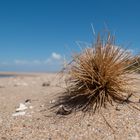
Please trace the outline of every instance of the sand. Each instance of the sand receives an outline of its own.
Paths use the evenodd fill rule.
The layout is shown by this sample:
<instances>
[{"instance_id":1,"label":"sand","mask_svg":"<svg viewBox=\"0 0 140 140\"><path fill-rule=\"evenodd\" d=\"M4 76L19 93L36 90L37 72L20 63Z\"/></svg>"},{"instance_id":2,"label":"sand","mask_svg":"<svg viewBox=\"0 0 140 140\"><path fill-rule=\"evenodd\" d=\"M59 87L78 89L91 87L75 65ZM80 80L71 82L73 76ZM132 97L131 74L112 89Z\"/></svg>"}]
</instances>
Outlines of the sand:
<instances>
[{"instance_id":1,"label":"sand","mask_svg":"<svg viewBox=\"0 0 140 140\"><path fill-rule=\"evenodd\" d=\"M118 105L117 109L115 103L114 106L110 106L106 109L102 109L102 113L96 113L92 115L86 115L84 116L82 112L74 113L69 115L61 116L56 115L54 111L49 109L55 101L55 99L65 90L61 87L64 87L64 80L59 77L55 74L42 74L16 74L16 77L2 78L0 80L0 140L97 140L103 139L106 140L140 140L140 112L129 105L125 104ZM131 100L137 102L136 106L140 108L140 101L139 103L140 95L140 75L136 74L130 76L138 78L137 80L134 80L134 84L131 85L133 92L139 97L132 97ZM26 105L27 109L20 111L22 115L12 115L18 112L15 112L21 103ZM109 124L108 126L107 121Z\"/></svg>"}]
</instances>

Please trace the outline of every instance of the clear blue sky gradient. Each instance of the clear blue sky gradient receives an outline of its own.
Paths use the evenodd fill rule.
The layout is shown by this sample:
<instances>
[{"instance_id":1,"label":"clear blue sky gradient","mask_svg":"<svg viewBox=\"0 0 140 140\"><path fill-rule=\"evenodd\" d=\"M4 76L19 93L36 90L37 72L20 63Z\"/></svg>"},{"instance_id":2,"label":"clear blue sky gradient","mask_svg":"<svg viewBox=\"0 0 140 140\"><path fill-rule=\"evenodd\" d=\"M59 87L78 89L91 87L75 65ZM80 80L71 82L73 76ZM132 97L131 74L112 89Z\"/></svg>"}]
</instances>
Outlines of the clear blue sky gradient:
<instances>
[{"instance_id":1,"label":"clear blue sky gradient","mask_svg":"<svg viewBox=\"0 0 140 140\"><path fill-rule=\"evenodd\" d=\"M93 36L92 37L91 23L93 23L96 32L100 31L107 27L110 31L115 32L117 41L118 43L123 45L134 51L134 53L140 53L140 0L57 0L4 0L0 2L0 71L54 71L60 69L60 62L57 60L52 58L52 53L54 52L62 56L66 55L66 56L70 55L71 51L77 50L78 47L76 47L75 41L83 41L91 43ZM32 64L21 64L15 63L15 60L30 61L30 63L35 60L43 62L49 59L53 59L53 64L40 64L36 63L31 65Z\"/></svg>"}]
</instances>

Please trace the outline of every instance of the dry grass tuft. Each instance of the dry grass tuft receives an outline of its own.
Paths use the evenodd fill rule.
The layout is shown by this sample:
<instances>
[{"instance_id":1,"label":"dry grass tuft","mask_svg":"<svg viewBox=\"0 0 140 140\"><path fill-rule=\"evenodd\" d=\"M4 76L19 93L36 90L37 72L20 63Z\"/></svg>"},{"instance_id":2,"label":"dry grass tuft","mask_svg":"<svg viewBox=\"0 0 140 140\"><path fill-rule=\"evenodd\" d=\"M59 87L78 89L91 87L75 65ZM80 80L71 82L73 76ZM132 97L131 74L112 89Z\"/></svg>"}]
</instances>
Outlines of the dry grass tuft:
<instances>
[{"instance_id":1,"label":"dry grass tuft","mask_svg":"<svg viewBox=\"0 0 140 140\"><path fill-rule=\"evenodd\" d=\"M109 102L112 105L114 101L119 103L125 101L127 98L126 94L129 96L127 92L128 90L129 81L131 80L128 76L128 75L136 70L136 68L132 68L132 66L136 61L136 57L131 55L128 51L123 49L116 46L115 46L113 37L109 34L108 34L106 39L102 40L102 39L99 34L96 41L96 43L90 48L84 48L80 54L74 56L73 59L72 63L70 63L67 67L67 71L69 76L67 89L63 96L60 97L57 105L63 104L63 105L72 110L78 110L87 111L91 110L96 111L96 110L106 106Z\"/></svg>"}]
</instances>

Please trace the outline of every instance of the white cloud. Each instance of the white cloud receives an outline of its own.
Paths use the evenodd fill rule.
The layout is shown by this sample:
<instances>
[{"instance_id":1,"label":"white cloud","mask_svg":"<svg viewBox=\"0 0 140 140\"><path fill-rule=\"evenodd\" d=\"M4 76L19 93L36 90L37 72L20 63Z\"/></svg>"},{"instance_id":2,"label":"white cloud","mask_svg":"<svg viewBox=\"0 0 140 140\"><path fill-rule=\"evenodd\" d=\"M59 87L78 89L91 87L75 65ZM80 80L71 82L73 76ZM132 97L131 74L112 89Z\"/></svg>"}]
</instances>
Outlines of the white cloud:
<instances>
[{"instance_id":1,"label":"white cloud","mask_svg":"<svg viewBox=\"0 0 140 140\"><path fill-rule=\"evenodd\" d=\"M56 60L60 60L61 59L61 55L56 53L57 52L53 52L51 57Z\"/></svg>"},{"instance_id":2,"label":"white cloud","mask_svg":"<svg viewBox=\"0 0 140 140\"><path fill-rule=\"evenodd\" d=\"M38 65L43 64L43 61L37 60L24 60L20 59L22 60L18 59L16 60L15 61L14 59L13 64L18 65Z\"/></svg>"},{"instance_id":3,"label":"white cloud","mask_svg":"<svg viewBox=\"0 0 140 140\"><path fill-rule=\"evenodd\" d=\"M44 59L31 59L33 60L29 59L31 60L25 59L18 59L18 58L14 60L4 61L0 61L0 67L4 68L2 67L7 66L14 69L18 69L18 68L22 70L23 67L23 70L30 70L32 68L34 70L44 70L42 69L46 70L53 71L61 69L61 68L63 64L63 58L59 53L53 52L52 52L48 58Z\"/></svg>"},{"instance_id":4,"label":"white cloud","mask_svg":"<svg viewBox=\"0 0 140 140\"><path fill-rule=\"evenodd\" d=\"M30 62L33 64L41 64L43 63L39 60L34 60Z\"/></svg>"},{"instance_id":5,"label":"white cloud","mask_svg":"<svg viewBox=\"0 0 140 140\"><path fill-rule=\"evenodd\" d=\"M48 64L52 63L52 59L50 58L47 59L43 61L44 64Z\"/></svg>"},{"instance_id":6,"label":"white cloud","mask_svg":"<svg viewBox=\"0 0 140 140\"><path fill-rule=\"evenodd\" d=\"M25 60L15 60L14 63L18 65L24 65L29 64L29 61Z\"/></svg>"}]
</instances>

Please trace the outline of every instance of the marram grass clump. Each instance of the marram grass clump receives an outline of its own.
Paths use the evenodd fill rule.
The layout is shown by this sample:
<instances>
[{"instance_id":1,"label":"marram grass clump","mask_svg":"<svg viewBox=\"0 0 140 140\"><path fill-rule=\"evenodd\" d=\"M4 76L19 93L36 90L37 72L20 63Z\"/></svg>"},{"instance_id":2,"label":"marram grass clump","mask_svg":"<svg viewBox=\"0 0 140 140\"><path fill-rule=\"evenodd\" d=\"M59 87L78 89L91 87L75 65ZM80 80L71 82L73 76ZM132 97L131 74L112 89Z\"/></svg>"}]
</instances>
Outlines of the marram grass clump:
<instances>
[{"instance_id":1,"label":"marram grass clump","mask_svg":"<svg viewBox=\"0 0 140 140\"><path fill-rule=\"evenodd\" d=\"M68 85L66 89L66 92L59 98L58 102L59 106L60 104L64 105L68 109L77 111L80 110L84 111L88 111L92 110L93 111L100 110L101 107L106 107L106 106L109 102L112 106L113 102L116 102L121 103L125 101L129 95L128 90L129 85L131 78L127 75L134 72L135 72L136 68L131 66L136 62L136 57L131 55L131 53L124 49L119 47L115 46L113 37L109 34L106 40L104 40L98 35L96 42L91 46L93 47L85 48L78 54L74 56L72 61L67 67L65 72L68 73Z\"/></svg>"}]
</instances>

